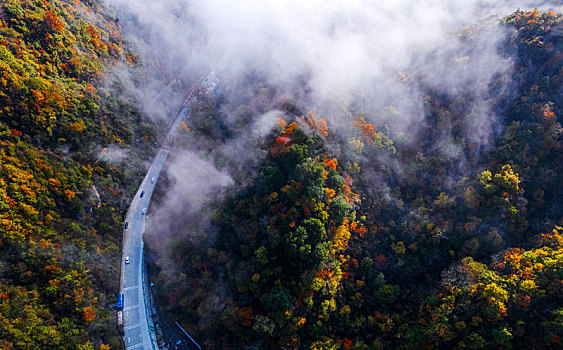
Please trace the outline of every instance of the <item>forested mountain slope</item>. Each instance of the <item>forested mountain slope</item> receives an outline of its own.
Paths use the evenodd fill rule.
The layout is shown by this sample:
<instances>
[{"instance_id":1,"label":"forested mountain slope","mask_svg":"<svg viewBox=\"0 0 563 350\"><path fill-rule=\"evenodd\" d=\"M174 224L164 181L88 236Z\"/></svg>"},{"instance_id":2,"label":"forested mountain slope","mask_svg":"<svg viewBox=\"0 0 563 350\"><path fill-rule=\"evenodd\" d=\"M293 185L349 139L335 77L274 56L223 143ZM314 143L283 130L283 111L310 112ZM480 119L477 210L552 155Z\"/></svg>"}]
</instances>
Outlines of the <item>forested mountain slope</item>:
<instances>
[{"instance_id":1,"label":"forested mountain slope","mask_svg":"<svg viewBox=\"0 0 563 350\"><path fill-rule=\"evenodd\" d=\"M121 347L115 326L115 317L107 305L115 302L119 284L120 250L124 201L138 182L138 173L126 172L119 162L109 163L113 149L123 153L138 138L151 129L140 124L134 108L117 94L120 85L104 79L104 75L114 66L133 63L134 57L124 50L118 22L105 17L99 4L94 1L5 0L0 5L0 349L105 349ZM95 197L94 184L101 195L101 202Z\"/></svg>"},{"instance_id":2,"label":"forested mountain slope","mask_svg":"<svg viewBox=\"0 0 563 350\"><path fill-rule=\"evenodd\" d=\"M563 346L563 168L561 113L563 109L563 33L562 14L518 11L496 23L512 33L498 49L511 63L509 84L493 78L482 101L494 112L494 144L485 144L465 133L475 120L472 95L463 90L443 94L415 74L402 76L407 87L420 90L424 113L413 134L399 133L354 107L334 125L287 98L280 98L276 89L253 77L216 95L200 93L190 121L182 126L179 148L187 147L234 177L233 185L194 211L186 203L184 215L169 223L174 239L148 242L153 250L167 250L166 256L159 256L157 281L159 305L171 319L180 321L207 349L446 349L511 348L556 349ZM127 50L118 21L94 0L7 0L0 2L0 348L5 349L105 349L121 347L110 308L118 289L123 216L144 164L136 157L123 158L129 148L140 157L154 145L156 136L152 124L145 122L113 72L137 64L138 59ZM271 132L253 136L256 117L272 110L284 111ZM479 29L479 24L459 33L458 40L471 46ZM471 63L471 57L459 57L459 67ZM243 98L230 98L239 87ZM225 147L235 156L221 157ZM213 198L216 187L203 192Z\"/></svg>"},{"instance_id":3,"label":"forested mountain slope","mask_svg":"<svg viewBox=\"0 0 563 350\"><path fill-rule=\"evenodd\" d=\"M240 162L254 158L236 179L237 183L222 202L203 207L203 212L214 217L205 228L190 211L172 227L180 238L168 242L168 255L157 261L160 271L156 278L161 306L175 320L180 320L207 349L493 349L506 348L555 349L563 346L563 204L563 168L562 129L558 120L563 110L563 31L561 14L518 11L500 21L511 34L498 50L513 61L508 92L502 92L494 79L484 98L499 117L494 144L485 145L465 137L463 132L474 120L472 101L466 91L442 94L418 82L423 90L424 118L419 130L405 136L376 123L379 118L351 111L347 118L349 131L337 129L319 117L301 111L291 101L274 99L274 88L256 83L253 96L233 102L226 96L210 96L195 107L183 143L200 149L202 156L213 155L220 170L237 167L232 159L220 159L213 150L227 139L240 137L254 115L278 108L287 116L266 137L252 144L252 151L233 158ZM240 121L235 125L217 122L227 109ZM478 27L460 33L460 39L470 44ZM153 249L163 249L160 241Z\"/></svg>"}]
</instances>

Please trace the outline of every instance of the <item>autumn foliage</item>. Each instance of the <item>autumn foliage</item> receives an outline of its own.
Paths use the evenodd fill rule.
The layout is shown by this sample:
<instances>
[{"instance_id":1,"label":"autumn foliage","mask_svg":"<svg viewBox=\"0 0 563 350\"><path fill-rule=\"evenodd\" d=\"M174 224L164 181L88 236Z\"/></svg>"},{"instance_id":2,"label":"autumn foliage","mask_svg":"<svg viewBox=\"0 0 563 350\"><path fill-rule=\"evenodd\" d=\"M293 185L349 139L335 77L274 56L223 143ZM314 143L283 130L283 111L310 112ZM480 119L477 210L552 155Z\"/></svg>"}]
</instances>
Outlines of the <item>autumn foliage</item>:
<instances>
[{"instance_id":1,"label":"autumn foliage","mask_svg":"<svg viewBox=\"0 0 563 350\"><path fill-rule=\"evenodd\" d=\"M353 121L353 125L357 128L358 128L360 132L362 137L368 144L372 144L376 139L378 135L375 131L375 127L373 124L367 123L365 119L363 113L361 116Z\"/></svg>"},{"instance_id":2,"label":"autumn foliage","mask_svg":"<svg viewBox=\"0 0 563 350\"><path fill-rule=\"evenodd\" d=\"M563 255L561 187L563 170L563 133L559 119L563 107L560 94L562 78L561 14L519 10L497 23L511 33L508 40L499 44L500 53L515 65L507 68L517 83L508 95L498 93L505 77L494 77L480 94L495 111L495 127L490 143L474 138L475 101L469 88L461 87L459 91L442 91L427 87L422 78L404 83L421 93L421 116L408 131L396 130L382 122L395 107L388 106L362 114L351 107L344 115L330 116L349 123L342 133L315 114L303 114L290 102L282 104L287 119L278 119L272 132L257 143L258 165L243 174L240 186L212 209L213 221L187 240L173 243L174 269L163 269L157 277L162 289L160 305L196 332L209 349L237 348L294 349L468 349L557 349L562 347L563 317ZM481 24L459 32L459 40L468 45L478 44ZM260 98L273 93L264 87L264 81L254 81ZM171 289L175 297L172 305L166 297ZM248 105L236 106L238 111L248 113Z\"/></svg>"},{"instance_id":3,"label":"autumn foliage","mask_svg":"<svg viewBox=\"0 0 563 350\"><path fill-rule=\"evenodd\" d=\"M108 197L99 185L105 203L95 206L91 199L92 185L101 183L118 188L126 181L121 170L97 159L97 147L120 142L126 145L134 139L137 115L121 110L118 118L107 90L100 92L96 87L106 68L119 60L124 51L117 23L102 16L99 3L86 1L9 0L0 2L0 267L0 349L83 349L110 348L102 343L101 336L116 348L120 345L113 317L106 309L117 290L119 274L116 268L121 234L120 202ZM94 175L93 163L100 171Z\"/></svg>"}]
</instances>

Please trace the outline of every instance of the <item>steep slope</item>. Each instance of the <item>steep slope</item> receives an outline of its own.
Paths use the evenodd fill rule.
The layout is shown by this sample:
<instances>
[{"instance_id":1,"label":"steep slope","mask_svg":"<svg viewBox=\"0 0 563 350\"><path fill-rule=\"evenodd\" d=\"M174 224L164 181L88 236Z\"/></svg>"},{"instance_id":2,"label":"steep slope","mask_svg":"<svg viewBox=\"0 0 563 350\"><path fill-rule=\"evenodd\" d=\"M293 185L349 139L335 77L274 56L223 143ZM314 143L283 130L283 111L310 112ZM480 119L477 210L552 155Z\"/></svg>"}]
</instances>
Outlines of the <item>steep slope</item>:
<instances>
[{"instance_id":1,"label":"steep slope","mask_svg":"<svg viewBox=\"0 0 563 350\"><path fill-rule=\"evenodd\" d=\"M560 227L563 223L561 188L563 132L558 117L562 112L563 34L561 14L518 11L498 22L511 34L498 50L513 62L508 88L495 76L482 99L490 104L496 128L494 142L488 145L467 136L477 118L468 91L441 92L406 74L404 83L423 92L423 118L409 136L377 124L378 116L362 115L355 110L338 118L340 126L325 126L322 120L304 115L291 101L274 99L275 92L255 82L251 97L233 104L228 97L212 98L194 109L194 119L187 124L186 143L200 148L202 156L214 156L218 169L233 169L234 159L223 159L212 150L239 136L253 117L270 109L281 109L289 119L255 144L251 152L233 158L244 164L224 202L203 208L201 216L214 214L208 226L193 221L199 216L187 211L173 227L180 238L172 239L166 248L158 241L153 249L168 249L159 263L160 303L172 318L180 321L208 349L296 348L301 349L396 349L509 348L523 344L536 349L560 348L563 269ZM470 46L480 29L479 24L460 33L459 40ZM232 113L240 125L221 124L221 113ZM472 63L469 56L458 67Z\"/></svg>"},{"instance_id":2,"label":"steep slope","mask_svg":"<svg viewBox=\"0 0 563 350\"><path fill-rule=\"evenodd\" d=\"M119 162L112 162L114 150L121 154L150 128L138 123L135 110L128 101L114 97L120 85L104 79L111 66L132 63L133 57L124 50L117 21L105 17L98 2L85 1L7 0L0 4L0 313L0 346L4 349L107 349L120 347L113 314L107 305L114 302L119 283L119 247L121 243L123 196L128 196L139 178ZM146 147L143 138L135 147ZM101 194L101 203L95 194L96 190Z\"/></svg>"}]
</instances>

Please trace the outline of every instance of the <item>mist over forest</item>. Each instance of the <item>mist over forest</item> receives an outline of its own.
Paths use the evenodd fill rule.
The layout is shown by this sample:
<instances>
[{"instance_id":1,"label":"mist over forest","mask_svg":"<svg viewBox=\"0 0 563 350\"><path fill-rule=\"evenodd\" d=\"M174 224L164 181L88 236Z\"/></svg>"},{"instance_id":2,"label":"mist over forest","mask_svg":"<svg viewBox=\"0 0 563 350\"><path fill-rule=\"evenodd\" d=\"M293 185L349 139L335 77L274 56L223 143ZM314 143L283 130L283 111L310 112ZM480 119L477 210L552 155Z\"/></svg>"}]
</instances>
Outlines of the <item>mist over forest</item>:
<instances>
[{"instance_id":1,"label":"mist over forest","mask_svg":"<svg viewBox=\"0 0 563 350\"><path fill-rule=\"evenodd\" d=\"M529 348L556 348L561 344L561 125L555 120L561 107L561 17L554 2L181 1L139 3L111 0L126 33L132 33L146 67L158 66L135 93L151 96L174 80L178 86L200 89L199 81L211 70L219 77L218 90L202 92L174 147L145 238L158 287L157 303L168 320L179 320L208 348L388 349L509 348L525 341ZM163 118L154 103L148 113L156 119Z\"/></svg>"},{"instance_id":2,"label":"mist over forest","mask_svg":"<svg viewBox=\"0 0 563 350\"><path fill-rule=\"evenodd\" d=\"M560 349L563 345L563 130L559 119L563 110L563 8L559 1L523 0L414 1L326 0L297 1L219 0L5 0L0 6L0 349L116 349L131 346L132 325L126 309L115 303L124 291L124 271L145 264L125 248L135 223L127 213L144 198L139 242L145 243L144 258L150 281L151 317L161 349L185 346L186 340L174 325L177 321L204 349ZM149 173L159 158L167 161L158 179Z\"/></svg>"}]
</instances>

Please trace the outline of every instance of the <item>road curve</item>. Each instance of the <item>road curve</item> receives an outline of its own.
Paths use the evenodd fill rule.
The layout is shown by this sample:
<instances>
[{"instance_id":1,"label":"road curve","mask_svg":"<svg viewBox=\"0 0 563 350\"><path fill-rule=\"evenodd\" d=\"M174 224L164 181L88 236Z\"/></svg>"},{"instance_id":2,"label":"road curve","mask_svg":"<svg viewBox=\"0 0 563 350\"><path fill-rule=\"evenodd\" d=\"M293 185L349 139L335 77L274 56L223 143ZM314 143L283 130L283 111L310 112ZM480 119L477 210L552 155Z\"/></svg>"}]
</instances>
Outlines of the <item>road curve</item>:
<instances>
[{"instance_id":1,"label":"road curve","mask_svg":"<svg viewBox=\"0 0 563 350\"><path fill-rule=\"evenodd\" d=\"M147 308L148 287L144 279L145 273L144 268L143 239L146 215L143 210L148 211L151 198L160 174L163 168L179 124L190 115L195 98L190 95L183 104L172 124L168 133L163 147L159 150L129 207L125 220L128 224L128 228L124 229L120 286L120 292L124 297L123 313L124 333L123 338L126 350L141 349L147 350L158 349L158 345L152 320L152 316ZM202 83L203 91L207 93L214 92L219 81L214 69L205 78ZM129 263L125 264L125 258L129 256ZM140 195L144 191L143 197Z\"/></svg>"}]
</instances>

